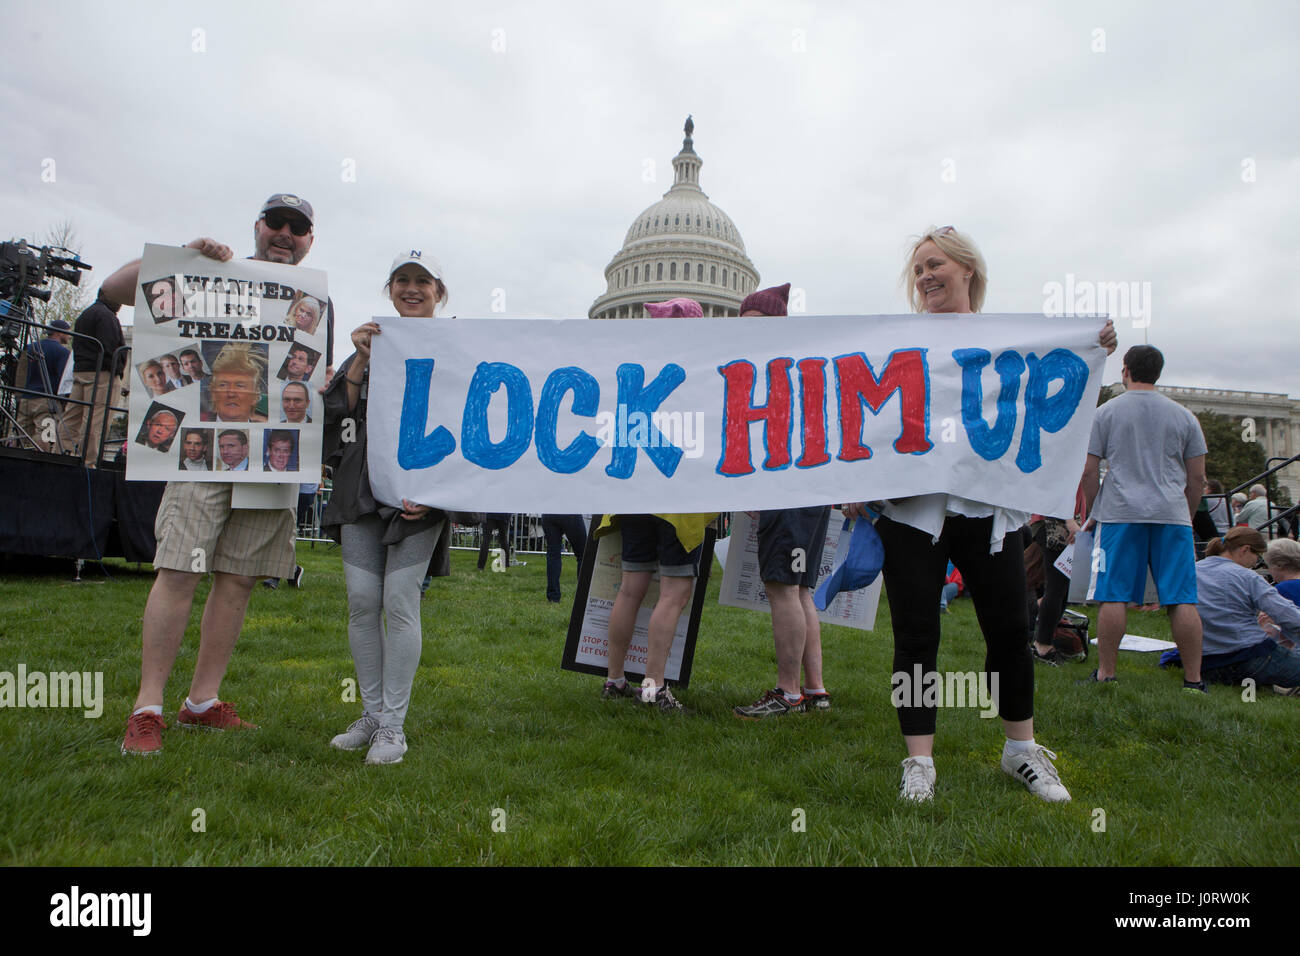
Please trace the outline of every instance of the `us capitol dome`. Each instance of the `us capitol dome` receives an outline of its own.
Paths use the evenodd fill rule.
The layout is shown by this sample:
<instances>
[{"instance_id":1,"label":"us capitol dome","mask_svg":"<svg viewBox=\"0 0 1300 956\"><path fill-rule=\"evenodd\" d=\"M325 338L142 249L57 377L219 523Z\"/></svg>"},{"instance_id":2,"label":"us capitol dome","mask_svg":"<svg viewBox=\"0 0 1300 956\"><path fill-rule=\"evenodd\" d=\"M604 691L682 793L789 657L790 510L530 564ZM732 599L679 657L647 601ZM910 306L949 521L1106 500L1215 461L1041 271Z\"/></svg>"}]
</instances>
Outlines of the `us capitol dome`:
<instances>
[{"instance_id":1,"label":"us capitol dome","mask_svg":"<svg viewBox=\"0 0 1300 956\"><path fill-rule=\"evenodd\" d=\"M759 275L746 253L743 241L730 217L710 201L698 184L702 160L693 149L693 120L688 116L684 129L686 135L680 152L673 159L674 183L662 199L640 213L627 231L623 245L606 267L607 291L595 300L589 311L590 319L646 318L644 303L686 296L700 303L706 316L737 316L743 297L758 288Z\"/></svg>"}]
</instances>

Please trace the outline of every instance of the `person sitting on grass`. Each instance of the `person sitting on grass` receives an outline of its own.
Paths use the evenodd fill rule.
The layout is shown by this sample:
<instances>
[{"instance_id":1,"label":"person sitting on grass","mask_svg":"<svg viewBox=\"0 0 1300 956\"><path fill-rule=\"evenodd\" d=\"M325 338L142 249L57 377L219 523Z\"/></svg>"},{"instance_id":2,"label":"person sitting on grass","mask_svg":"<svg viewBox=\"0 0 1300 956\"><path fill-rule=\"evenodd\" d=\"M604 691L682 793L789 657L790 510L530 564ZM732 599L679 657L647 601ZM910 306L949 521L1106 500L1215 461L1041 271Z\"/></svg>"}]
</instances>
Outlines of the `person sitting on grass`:
<instances>
[{"instance_id":1,"label":"person sitting on grass","mask_svg":"<svg viewBox=\"0 0 1300 956\"><path fill-rule=\"evenodd\" d=\"M1207 681L1232 685L1251 679L1256 685L1269 684L1289 696L1300 696L1300 650L1279 646L1278 640L1300 641L1300 609L1252 570L1266 550L1263 536L1254 529L1238 526L1208 543L1207 557L1196 565L1198 605L1203 631L1202 670Z\"/></svg>"},{"instance_id":2,"label":"person sitting on grass","mask_svg":"<svg viewBox=\"0 0 1300 956\"><path fill-rule=\"evenodd\" d=\"M1279 594L1300 606L1300 542L1287 538L1280 538L1269 542L1264 558L1269 573Z\"/></svg>"},{"instance_id":3,"label":"person sitting on grass","mask_svg":"<svg viewBox=\"0 0 1300 956\"><path fill-rule=\"evenodd\" d=\"M952 561L949 561L940 599L940 610L944 613L950 613L949 605L960 596L963 591L964 587L960 571L956 568Z\"/></svg>"}]
</instances>

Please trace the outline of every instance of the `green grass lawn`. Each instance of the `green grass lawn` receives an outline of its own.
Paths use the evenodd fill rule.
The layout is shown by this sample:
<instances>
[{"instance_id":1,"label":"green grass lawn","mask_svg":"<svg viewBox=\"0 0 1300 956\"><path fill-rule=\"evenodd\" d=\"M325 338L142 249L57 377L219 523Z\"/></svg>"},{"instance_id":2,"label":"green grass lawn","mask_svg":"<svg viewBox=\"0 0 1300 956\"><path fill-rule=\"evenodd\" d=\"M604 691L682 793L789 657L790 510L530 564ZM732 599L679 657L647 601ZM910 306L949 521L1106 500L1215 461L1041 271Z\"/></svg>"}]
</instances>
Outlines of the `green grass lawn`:
<instances>
[{"instance_id":1,"label":"green grass lawn","mask_svg":"<svg viewBox=\"0 0 1300 956\"><path fill-rule=\"evenodd\" d=\"M436 581L424 602L424 652L406 728L410 750L400 766L372 767L327 745L361 710L341 699L345 679L355 676L346 638L346 599L337 549L299 545L305 588L256 591L222 694L262 731L219 734L183 731L173 724L191 674L199 636L196 611L167 694L165 752L153 760L119 756L118 747L138 683L141 615L152 577L148 570L109 561L110 581L88 564L84 582L10 572L0 579L0 671L103 670L106 704L97 721L72 710L0 709L0 862L7 865L346 864L649 864L1270 865L1300 862L1300 829L1291 806L1299 702L1266 691L1252 704L1222 686L1204 700L1180 692L1181 672L1160 672L1152 655L1122 654L1118 687L1078 686L1096 662L1037 669L1037 740L1054 750L1073 804L1045 805L999 769L1001 725L971 709L941 711L936 749L939 788L933 806L903 806L896 798L903 748L890 698L891 638L885 605L874 633L825 628L825 668L835 710L756 723L735 720L730 707L751 701L776 680L768 617L718 605L715 573L701 629L692 684L678 695L693 714L661 715L630 701L600 701L601 680L559 669L569 607L545 602L543 557L503 574L475 572L475 554L453 552L453 577ZM940 670L978 670L984 656L970 601L959 600L944 621ZM1167 638L1164 615L1131 612L1129 631ZM565 568L566 602L575 584L571 558ZM199 807L207 829L194 832Z\"/></svg>"}]
</instances>

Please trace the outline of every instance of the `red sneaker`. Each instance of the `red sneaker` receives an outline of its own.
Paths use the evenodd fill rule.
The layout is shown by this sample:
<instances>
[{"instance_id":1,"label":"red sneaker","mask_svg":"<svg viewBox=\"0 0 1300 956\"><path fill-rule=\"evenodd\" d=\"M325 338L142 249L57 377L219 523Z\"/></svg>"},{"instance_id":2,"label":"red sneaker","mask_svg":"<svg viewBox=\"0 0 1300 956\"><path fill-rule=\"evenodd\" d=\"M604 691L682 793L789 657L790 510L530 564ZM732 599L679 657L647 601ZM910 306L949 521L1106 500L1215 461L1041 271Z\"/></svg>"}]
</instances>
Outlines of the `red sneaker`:
<instances>
[{"instance_id":1,"label":"red sneaker","mask_svg":"<svg viewBox=\"0 0 1300 956\"><path fill-rule=\"evenodd\" d=\"M162 752L162 731L166 728L162 717L149 711L130 715L127 724L127 730L119 752L124 755L152 756Z\"/></svg>"},{"instance_id":2,"label":"red sneaker","mask_svg":"<svg viewBox=\"0 0 1300 956\"><path fill-rule=\"evenodd\" d=\"M182 727L221 731L234 729L249 730L257 730L259 726L240 719L231 703L219 701L202 713L196 713L190 710L187 705L183 705L177 716L177 723Z\"/></svg>"}]
</instances>

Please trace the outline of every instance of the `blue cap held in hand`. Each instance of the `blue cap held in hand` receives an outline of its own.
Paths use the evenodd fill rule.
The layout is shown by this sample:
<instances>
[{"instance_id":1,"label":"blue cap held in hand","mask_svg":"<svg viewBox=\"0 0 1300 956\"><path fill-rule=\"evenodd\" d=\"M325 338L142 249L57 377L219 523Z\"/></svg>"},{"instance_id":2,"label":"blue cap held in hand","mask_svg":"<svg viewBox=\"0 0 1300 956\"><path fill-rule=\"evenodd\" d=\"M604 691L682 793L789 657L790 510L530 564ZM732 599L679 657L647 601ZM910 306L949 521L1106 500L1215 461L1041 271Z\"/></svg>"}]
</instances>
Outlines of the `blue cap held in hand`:
<instances>
[{"instance_id":1,"label":"blue cap held in hand","mask_svg":"<svg viewBox=\"0 0 1300 956\"><path fill-rule=\"evenodd\" d=\"M884 553L883 544L873 524L865 518L855 521L845 518L835 556L835 563L829 577L819 585L814 594L814 603L818 610L824 611L841 591L855 591L869 586L876 578L883 567Z\"/></svg>"}]
</instances>

